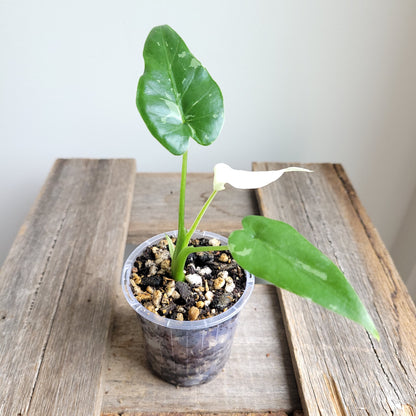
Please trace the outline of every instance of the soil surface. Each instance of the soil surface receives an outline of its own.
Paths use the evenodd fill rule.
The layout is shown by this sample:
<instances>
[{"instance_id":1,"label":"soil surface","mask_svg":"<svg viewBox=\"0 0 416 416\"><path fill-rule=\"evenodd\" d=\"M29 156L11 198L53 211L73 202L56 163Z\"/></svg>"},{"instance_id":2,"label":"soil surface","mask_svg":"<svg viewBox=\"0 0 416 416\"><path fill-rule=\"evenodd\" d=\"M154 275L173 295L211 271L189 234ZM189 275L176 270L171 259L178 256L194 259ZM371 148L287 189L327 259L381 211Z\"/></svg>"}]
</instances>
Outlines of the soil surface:
<instances>
[{"instance_id":1,"label":"soil surface","mask_svg":"<svg viewBox=\"0 0 416 416\"><path fill-rule=\"evenodd\" d=\"M192 253L187 259L185 269L186 282L178 282L172 278L170 270L171 260L167 240L163 239L157 245L148 247L142 255L136 259L131 275L130 281L134 296L149 310L162 316L182 321L190 321L209 318L224 312L237 302L244 291L246 283L245 273L232 257L229 251L216 251ZM221 244L218 239L191 239L190 246L217 246ZM174 244L176 239L172 237Z\"/></svg>"}]
</instances>

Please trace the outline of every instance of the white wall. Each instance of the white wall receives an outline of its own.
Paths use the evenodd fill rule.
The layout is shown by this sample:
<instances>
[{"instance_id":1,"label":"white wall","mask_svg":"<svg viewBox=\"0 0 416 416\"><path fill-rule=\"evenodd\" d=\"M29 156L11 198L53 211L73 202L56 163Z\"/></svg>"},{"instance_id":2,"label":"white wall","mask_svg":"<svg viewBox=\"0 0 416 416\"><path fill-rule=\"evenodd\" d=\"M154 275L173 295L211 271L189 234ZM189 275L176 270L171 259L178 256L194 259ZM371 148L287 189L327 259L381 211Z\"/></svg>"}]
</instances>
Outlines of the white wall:
<instances>
[{"instance_id":1,"label":"white wall","mask_svg":"<svg viewBox=\"0 0 416 416\"><path fill-rule=\"evenodd\" d=\"M411 200L416 178L416 116L416 50L414 46L416 35L416 3L412 0L371 0L364 2L237 0L198 2L190 0L142 1L74 0L70 2L51 0L1 0L0 5L0 185L2 200L0 207L0 262L4 258L22 221L55 159L59 157L135 157L140 171L179 171L179 159L169 155L147 132L135 108L135 91L138 78L143 69L141 53L145 38L152 26L168 23L184 38L191 50L207 67L223 90L226 108L226 123L220 138L209 148L191 147L190 170L208 171L219 160L247 170L252 160L301 161L335 161L343 163L364 204L388 246L392 246Z\"/></svg>"}]
</instances>

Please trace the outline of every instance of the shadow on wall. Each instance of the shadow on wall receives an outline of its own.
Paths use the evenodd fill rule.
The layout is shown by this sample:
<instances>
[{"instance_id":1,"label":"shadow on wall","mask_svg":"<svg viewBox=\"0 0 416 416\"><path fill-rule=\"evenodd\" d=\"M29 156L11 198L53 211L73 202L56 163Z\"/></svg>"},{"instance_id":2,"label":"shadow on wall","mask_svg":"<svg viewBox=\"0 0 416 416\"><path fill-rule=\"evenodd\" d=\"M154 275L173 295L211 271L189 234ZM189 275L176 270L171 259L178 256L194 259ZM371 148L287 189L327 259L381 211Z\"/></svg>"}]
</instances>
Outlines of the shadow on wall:
<instances>
[{"instance_id":1,"label":"shadow on wall","mask_svg":"<svg viewBox=\"0 0 416 416\"><path fill-rule=\"evenodd\" d=\"M392 256L399 272L405 282L414 301L416 302L416 250L416 188L415 188L412 199L402 223L398 234L391 251Z\"/></svg>"}]
</instances>

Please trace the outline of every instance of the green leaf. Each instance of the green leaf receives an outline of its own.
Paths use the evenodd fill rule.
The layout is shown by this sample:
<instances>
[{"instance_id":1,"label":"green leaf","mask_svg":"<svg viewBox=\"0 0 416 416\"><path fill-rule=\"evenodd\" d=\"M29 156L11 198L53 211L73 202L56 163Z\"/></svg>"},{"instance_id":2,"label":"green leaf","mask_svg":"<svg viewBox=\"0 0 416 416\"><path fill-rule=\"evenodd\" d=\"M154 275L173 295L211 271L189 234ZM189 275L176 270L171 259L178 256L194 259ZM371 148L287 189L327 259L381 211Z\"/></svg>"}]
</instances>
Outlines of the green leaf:
<instances>
[{"instance_id":1,"label":"green leaf","mask_svg":"<svg viewBox=\"0 0 416 416\"><path fill-rule=\"evenodd\" d=\"M166 239L168 243L168 247L171 259L173 258L175 250L175 245L174 245L172 240L170 236L166 234L165 235Z\"/></svg>"},{"instance_id":2,"label":"green leaf","mask_svg":"<svg viewBox=\"0 0 416 416\"><path fill-rule=\"evenodd\" d=\"M198 60L193 56L183 41L175 31L165 24L152 29L145 43L143 54L145 62L145 70L139 81L136 100L137 107L148 128L154 137L174 155L180 155L188 150L190 136L200 145L209 145L216 139L220 132L223 124L223 100L221 92L218 86Z\"/></svg>"},{"instance_id":3,"label":"green leaf","mask_svg":"<svg viewBox=\"0 0 416 416\"><path fill-rule=\"evenodd\" d=\"M234 231L229 238L230 251L237 262L244 268L256 276L266 280L281 288L311 300L328 309L359 323L371 333L375 338L379 339L379 335L371 318L358 296L343 274L334 263L308 241L292 227L286 223L258 216L248 216L243 219L243 230Z\"/></svg>"}]
</instances>

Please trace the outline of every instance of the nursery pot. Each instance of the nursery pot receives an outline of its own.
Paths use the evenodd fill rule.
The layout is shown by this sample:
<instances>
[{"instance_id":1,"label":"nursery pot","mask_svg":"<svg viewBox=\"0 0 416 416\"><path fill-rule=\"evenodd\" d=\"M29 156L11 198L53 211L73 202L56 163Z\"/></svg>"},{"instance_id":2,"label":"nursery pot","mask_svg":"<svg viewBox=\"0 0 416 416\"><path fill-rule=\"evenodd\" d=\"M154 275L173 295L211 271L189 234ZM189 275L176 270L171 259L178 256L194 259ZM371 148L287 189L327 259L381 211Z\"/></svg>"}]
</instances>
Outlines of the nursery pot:
<instances>
[{"instance_id":1,"label":"nursery pot","mask_svg":"<svg viewBox=\"0 0 416 416\"><path fill-rule=\"evenodd\" d=\"M150 365L154 372L165 381L178 386L189 386L201 384L209 381L219 373L229 358L233 337L236 327L239 313L251 294L254 287L255 277L246 271L246 287L240 299L224 313L203 320L191 321L179 321L163 317L149 311L134 297L130 284L131 270L137 257L141 255L147 247L156 244L165 237L167 233L162 233L149 239L137 247L129 256L124 265L121 281L123 292L128 302L136 312L142 327L147 358ZM192 238L216 238L223 244L227 244L227 239L217 234L209 232L196 232ZM178 234L175 232L168 232L170 236Z\"/></svg>"}]
</instances>

